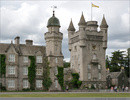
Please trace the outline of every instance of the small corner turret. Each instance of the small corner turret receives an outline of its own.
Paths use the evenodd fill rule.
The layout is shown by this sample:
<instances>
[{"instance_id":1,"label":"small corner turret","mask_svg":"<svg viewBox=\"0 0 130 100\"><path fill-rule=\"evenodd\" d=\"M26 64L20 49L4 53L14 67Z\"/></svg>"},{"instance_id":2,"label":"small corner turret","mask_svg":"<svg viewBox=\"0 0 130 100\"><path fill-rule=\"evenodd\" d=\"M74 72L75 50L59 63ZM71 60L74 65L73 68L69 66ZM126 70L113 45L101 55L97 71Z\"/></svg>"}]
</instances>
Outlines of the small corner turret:
<instances>
[{"instance_id":1,"label":"small corner turret","mask_svg":"<svg viewBox=\"0 0 130 100\"><path fill-rule=\"evenodd\" d=\"M75 31L75 29L71 18L70 26L69 24L68 31Z\"/></svg>"},{"instance_id":2,"label":"small corner turret","mask_svg":"<svg viewBox=\"0 0 130 100\"><path fill-rule=\"evenodd\" d=\"M104 14L103 17L100 27L101 29L105 28L109 28L108 27Z\"/></svg>"}]
</instances>

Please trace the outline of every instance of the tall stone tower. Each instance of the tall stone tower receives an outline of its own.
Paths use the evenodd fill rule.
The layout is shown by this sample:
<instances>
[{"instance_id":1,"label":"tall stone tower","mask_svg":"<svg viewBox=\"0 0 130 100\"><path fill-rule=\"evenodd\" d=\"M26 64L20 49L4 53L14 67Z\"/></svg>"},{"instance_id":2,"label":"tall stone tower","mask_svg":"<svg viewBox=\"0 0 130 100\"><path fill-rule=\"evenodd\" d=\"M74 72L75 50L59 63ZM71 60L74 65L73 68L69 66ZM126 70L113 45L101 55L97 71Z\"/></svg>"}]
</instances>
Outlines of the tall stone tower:
<instances>
[{"instance_id":1,"label":"tall stone tower","mask_svg":"<svg viewBox=\"0 0 130 100\"><path fill-rule=\"evenodd\" d=\"M107 45L107 32L108 26L107 24L104 15L100 26L101 31L97 31L98 26L97 21L88 21L86 22L84 17L83 12L80 20L78 24L79 26L79 30L77 31L76 32L73 24L71 19L71 21L68 30L69 47L71 58L70 56L71 68L75 72L79 73L80 77L80 80L84 83L81 85L89 88L93 85L97 88L105 87L106 83L106 72L105 61L105 57Z\"/></svg>"},{"instance_id":2,"label":"tall stone tower","mask_svg":"<svg viewBox=\"0 0 130 100\"><path fill-rule=\"evenodd\" d=\"M48 21L47 27L48 29L48 33L47 31L44 35L46 43L46 55L47 55L50 67L51 67L50 72L51 75L50 76L53 83L50 89L51 90L60 90L61 88L59 84L56 76L58 72L57 69L58 65L59 67L63 67L63 57L64 59L62 52L62 45L63 33L60 32L60 24L59 19L55 17L55 13L53 10L53 15Z\"/></svg>"}]
</instances>

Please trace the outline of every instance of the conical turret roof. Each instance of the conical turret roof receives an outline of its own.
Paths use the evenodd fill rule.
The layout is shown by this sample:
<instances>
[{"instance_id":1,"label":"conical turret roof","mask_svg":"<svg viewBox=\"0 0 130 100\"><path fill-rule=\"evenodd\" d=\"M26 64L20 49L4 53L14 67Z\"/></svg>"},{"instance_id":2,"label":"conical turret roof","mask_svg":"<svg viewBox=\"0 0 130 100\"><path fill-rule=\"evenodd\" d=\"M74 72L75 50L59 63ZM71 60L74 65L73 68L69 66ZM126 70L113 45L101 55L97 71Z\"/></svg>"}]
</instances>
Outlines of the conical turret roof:
<instances>
[{"instance_id":1,"label":"conical turret roof","mask_svg":"<svg viewBox=\"0 0 130 100\"><path fill-rule=\"evenodd\" d=\"M69 24L68 31L75 31L75 29L71 18L70 26Z\"/></svg>"},{"instance_id":2,"label":"conical turret roof","mask_svg":"<svg viewBox=\"0 0 130 100\"><path fill-rule=\"evenodd\" d=\"M83 13L83 11L79 22L78 25L86 25L86 23Z\"/></svg>"},{"instance_id":3,"label":"conical turret roof","mask_svg":"<svg viewBox=\"0 0 130 100\"><path fill-rule=\"evenodd\" d=\"M108 28L108 27L104 14L103 17L100 27L101 28Z\"/></svg>"}]
</instances>

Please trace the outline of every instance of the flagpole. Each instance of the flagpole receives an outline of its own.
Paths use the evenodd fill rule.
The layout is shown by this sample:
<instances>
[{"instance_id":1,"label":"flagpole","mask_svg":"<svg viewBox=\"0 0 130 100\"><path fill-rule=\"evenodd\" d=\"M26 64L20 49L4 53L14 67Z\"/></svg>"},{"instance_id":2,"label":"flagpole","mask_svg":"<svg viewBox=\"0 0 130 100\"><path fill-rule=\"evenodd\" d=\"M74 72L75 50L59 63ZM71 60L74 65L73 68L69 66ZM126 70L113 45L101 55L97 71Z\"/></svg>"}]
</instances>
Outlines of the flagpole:
<instances>
[{"instance_id":1,"label":"flagpole","mask_svg":"<svg viewBox=\"0 0 130 100\"><path fill-rule=\"evenodd\" d=\"M91 3L91 22L92 20L92 1Z\"/></svg>"}]
</instances>

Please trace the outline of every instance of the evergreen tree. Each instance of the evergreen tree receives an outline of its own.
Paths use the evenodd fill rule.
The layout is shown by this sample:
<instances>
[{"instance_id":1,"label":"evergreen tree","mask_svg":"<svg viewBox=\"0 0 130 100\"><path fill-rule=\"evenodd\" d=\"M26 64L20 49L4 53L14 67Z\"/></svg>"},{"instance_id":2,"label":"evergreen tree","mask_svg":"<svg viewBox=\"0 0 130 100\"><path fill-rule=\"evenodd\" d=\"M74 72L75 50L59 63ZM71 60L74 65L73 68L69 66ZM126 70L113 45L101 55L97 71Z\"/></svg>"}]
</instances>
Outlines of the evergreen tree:
<instances>
[{"instance_id":1,"label":"evergreen tree","mask_svg":"<svg viewBox=\"0 0 130 100\"><path fill-rule=\"evenodd\" d=\"M124 51L118 51L120 50L112 52L112 57L109 58L111 58L110 67L110 71L113 72L117 72L121 70L122 69L120 68L125 66L124 53L123 55Z\"/></svg>"},{"instance_id":2,"label":"evergreen tree","mask_svg":"<svg viewBox=\"0 0 130 100\"><path fill-rule=\"evenodd\" d=\"M108 55L106 57L106 68L109 68L110 66L110 61Z\"/></svg>"}]
</instances>

